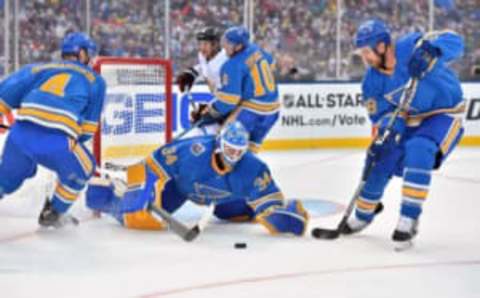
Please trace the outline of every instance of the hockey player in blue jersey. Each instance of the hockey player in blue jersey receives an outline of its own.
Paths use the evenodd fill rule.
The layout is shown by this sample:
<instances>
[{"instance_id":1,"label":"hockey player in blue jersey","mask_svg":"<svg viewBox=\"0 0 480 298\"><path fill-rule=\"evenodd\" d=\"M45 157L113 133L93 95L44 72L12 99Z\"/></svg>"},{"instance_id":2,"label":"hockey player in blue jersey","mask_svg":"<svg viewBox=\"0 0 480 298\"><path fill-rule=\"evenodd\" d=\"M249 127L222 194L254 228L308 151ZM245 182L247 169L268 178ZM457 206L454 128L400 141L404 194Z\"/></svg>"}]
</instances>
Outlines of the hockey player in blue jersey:
<instances>
[{"instance_id":1,"label":"hockey player in blue jersey","mask_svg":"<svg viewBox=\"0 0 480 298\"><path fill-rule=\"evenodd\" d=\"M202 136L178 140L162 146L140 163L129 167L127 171L127 192L116 186L121 185L102 178L92 178L87 191L87 205L92 209L112 215L125 227L140 229L164 229L166 224L155 219L147 210L148 204L153 204L171 213L176 211L187 199L199 204L215 204L214 214L221 219L234 221L255 219L272 233L288 233L301 236L304 232L308 221L308 216L299 200L286 201L273 179L266 164L256 157L248 148L248 133L240 122L228 122L220 132L219 136Z\"/></svg>"},{"instance_id":2,"label":"hockey player in blue jersey","mask_svg":"<svg viewBox=\"0 0 480 298\"><path fill-rule=\"evenodd\" d=\"M255 44L249 41L250 37L248 30L241 26L235 26L226 30L222 38L222 45L229 58L222 66L220 74L221 85L215 94L215 97L202 117L202 123L213 123L218 122L222 123L227 119L240 121L250 134L250 148L253 152L257 152L264 139L279 117L280 104L278 100L278 90L272 70L274 63L273 57Z\"/></svg>"},{"instance_id":3,"label":"hockey player in blue jersey","mask_svg":"<svg viewBox=\"0 0 480 298\"><path fill-rule=\"evenodd\" d=\"M105 94L105 81L88 66L96 50L96 45L86 34L76 32L68 34L64 39L61 48L62 60L57 62L32 64L25 66L0 83L0 112L4 114L16 109L16 121L11 127L4 147L0 164L0 198L17 190L27 178L36 176L37 165L41 165L56 173L57 183L52 198L47 200L39 218L39 224L43 226L60 226L72 217L65 214L92 175L95 165L95 160L83 143L96 132ZM35 197L41 194L30 194Z\"/></svg>"},{"instance_id":4,"label":"hockey player in blue jersey","mask_svg":"<svg viewBox=\"0 0 480 298\"><path fill-rule=\"evenodd\" d=\"M399 104L399 100L407 82L410 78L418 80L413 99L408 109L395 119L392 133L382 146L372 144L366 163L375 163L356 202L356 211L349 219L343 233L350 234L362 230L374 219L375 210L392 175L403 176L403 181L400 217L392 238L398 245L411 244L411 239L416 235L419 217L422 211L422 205L426 200L431 180L432 171L439 168L458 143L463 133L462 117L465 107L460 83L455 73L448 67L448 63L460 57L463 52L463 38L453 32L446 31L426 34L416 33L407 34L394 42L386 24L379 20L371 20L361 24L357 32L355 43L364 61L369 65L362 84L363 99L372 122L379 127L379 133L383 132L391 114Z\"/></svg>"}]
</instances>

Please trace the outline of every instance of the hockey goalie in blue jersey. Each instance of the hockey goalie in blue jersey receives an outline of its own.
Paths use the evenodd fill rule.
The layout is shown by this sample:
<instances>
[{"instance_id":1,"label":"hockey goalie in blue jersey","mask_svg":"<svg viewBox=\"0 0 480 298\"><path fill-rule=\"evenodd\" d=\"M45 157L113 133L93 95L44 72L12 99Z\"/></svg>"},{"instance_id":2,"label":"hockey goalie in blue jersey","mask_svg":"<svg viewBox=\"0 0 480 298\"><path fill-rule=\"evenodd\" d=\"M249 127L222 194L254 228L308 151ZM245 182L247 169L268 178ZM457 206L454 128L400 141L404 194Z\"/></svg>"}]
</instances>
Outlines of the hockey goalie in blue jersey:
<instances>
[{"instance_id":1,"label":"hockey goalie in blue jersey","mask_svg":"<svg viewBox=\"0 0 480 298\"><path fill-rule=\"evenodd\" d=\"M56 173L58 181L52 198L47 200L39 218L40 226L59 226L72 217L65 214L93 173L95 161L88 149L82 144L96 132L105 94L105 81L87 65L97 49L95 44L86 34L74 32L65 37L61 46L62 60L57 62L32 64L24 67L0 83L0 112L4 114L13 110L17 112L16 121L10 129L4 148L0 164L0 197L12 193L19 188L26 179L36 175L37 165L41 165ZM41 194L32 194L33 197Z\"/></svg>"},{"instance_id":2,"label":"hockey goalie in blue jersey","mask_svg":"<svg viewBox=\"0 0 480 298\"><path fill-rule=\"evenodd\" d=\"M414 96L408 109L400 114L393 123L393 131L381 147L372 143L366 163L375 163L356 202L356 213L349 219L344 233L348 234L360 231L373 220L377 206L392 175L403 176L402 198L400 217L392 238L398 245L409 243L417 232L418 219L422 211L422 205L426 200L430 184L432 170L439 168L458 143L463 133L462 118L465 107L460 83L455 73L448 67L448 63L460 57L463 52L463 38L457 34L449 31L428 33L424 35L420 33L412 33L399 38L396 42L392 41L389 29L385 23L379 20L370 20L360 26L356 35L356 46L365 62L369 65L362 84L363 98L372 122L379 127L379 133L382 133L392 113L398 105L407 81L413 78L416 82Z\"/></svg>"},{"instance_id":3,"label":"hockey goalie in blue jersey","mask_svg":"<svg viewBox=\"0 0 480 298\"><path fill-rule=\"evenodd\" d=\"M272 70L274 63L273 57L254 43L249 42L250 36L248 30L241 26L234 26L225 31L222 40L222 45L229 58L222 66L220 74L221 86L215 94L215 98L204 112L201 121L208 124L222 122L227 119L240 121L250 134L250 148L253 152L257 152L264 139L279 117L280 104L278 100L278 90Z\"/></svg>"},{"instance_id":4,"label":"hockey goalie in blue jersey","mask_svg":"<svg viewBox=\"0 0 480 298\"><path fill-rule=\"evenodd\" d=\"M299 200L286 201L272 178L268 166L248 150L248 133L240 122L228 122L218 136L201 136L175 141L156 150L142 162L129 167L127 171L127 188L122 190L121 183L115 183L103 178L92 178L87 191L87 204L91 209L113 215L124 227L142 229L164 229L166 224L158 221L147 211L150 203L171 213L178 209L187 199L199 204L215 204L214 214L220 219L236 221L249 221L254 219L263 225L272 233L288 233L296 235L303 235L308 221L308 216Z\"/></svg>"}]
</instances>

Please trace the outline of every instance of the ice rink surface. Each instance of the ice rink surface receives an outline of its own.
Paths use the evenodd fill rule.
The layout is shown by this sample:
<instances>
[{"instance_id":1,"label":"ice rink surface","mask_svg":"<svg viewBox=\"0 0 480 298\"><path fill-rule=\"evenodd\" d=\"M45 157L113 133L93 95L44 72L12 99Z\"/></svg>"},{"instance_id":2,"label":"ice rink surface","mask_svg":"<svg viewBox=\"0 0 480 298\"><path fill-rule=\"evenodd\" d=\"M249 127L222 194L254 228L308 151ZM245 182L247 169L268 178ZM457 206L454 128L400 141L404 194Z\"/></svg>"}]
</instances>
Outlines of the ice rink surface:
<instances>
[{"instance_id":1,"label":"ice rink surface","mask_svg":"<svg viewBox=\"0 0 480 298\"><path fill-rule=\"evenodd\" d=\"M44 199L45 183L29 181L18 194L0 201L0 297L249 297L323 297L327 298L338 297L423 297L480 297L480 149L461 148L452 155L441 171L435 173L429 198L425 205L414 249L403 252L395 252L390 238L398 218L400 199L400 179L394 179L387 190L384 198L385 210L367 230L357 236L346 237L333 241L287 237L271 237L260 225L224 223L213 219L202 234L193 243L186 243L170 232L144 232L123 229L109 217L93 218L85 209L83 200L78 202L72 212L81 218L81 226L55 230L39 230L36 221ZM338 203L343 208L333 208L327 203L324 211L314 210L310 225L334 228L357 185L362 165L363 151L357 150L270 152L260 154L270 164L275 178L287 197ZM183 208L177 216L185 220L194 220L201 210L190 205ZM245 249L233 249L234 242L245 242L249 246Z\"/></svg>"}]
</instances>

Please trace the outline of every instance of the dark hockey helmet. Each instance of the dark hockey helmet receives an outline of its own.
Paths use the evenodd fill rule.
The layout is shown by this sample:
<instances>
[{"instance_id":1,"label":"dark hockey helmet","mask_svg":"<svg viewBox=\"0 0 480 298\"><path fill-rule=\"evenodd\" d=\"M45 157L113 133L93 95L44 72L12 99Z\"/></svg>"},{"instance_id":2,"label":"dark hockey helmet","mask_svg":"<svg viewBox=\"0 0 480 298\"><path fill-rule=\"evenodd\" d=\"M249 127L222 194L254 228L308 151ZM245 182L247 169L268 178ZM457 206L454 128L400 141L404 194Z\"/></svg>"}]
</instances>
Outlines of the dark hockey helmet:
<instances>
[{"instance_id":1,"label":"dark hockey helmet","mask_svg":"<svg viewBox=\"0 0 480 298\"><path fill-rule=\"evenodd\" d=\"M221 35L219 31L213 27L206 27L196 33L196 37L197 41L214 41L218 42L220 41L220 37Z\"/></svg>"}]
</instances>

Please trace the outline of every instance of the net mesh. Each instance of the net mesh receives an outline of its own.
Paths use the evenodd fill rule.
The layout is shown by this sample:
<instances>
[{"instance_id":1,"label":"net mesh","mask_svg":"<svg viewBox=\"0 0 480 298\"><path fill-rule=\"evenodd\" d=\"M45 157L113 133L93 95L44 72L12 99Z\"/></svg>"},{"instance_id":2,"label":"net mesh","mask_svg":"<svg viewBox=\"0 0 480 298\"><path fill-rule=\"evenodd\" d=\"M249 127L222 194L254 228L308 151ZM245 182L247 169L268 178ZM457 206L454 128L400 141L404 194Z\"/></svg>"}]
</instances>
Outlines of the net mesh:
<instances>
[{"instance_id":1,"label":"net mesh","mask_svg":"<svg viewBox=\"0 0 480 298\"><path fill-rule=\"evenodd\" d=\"M100 138L100 159L102 163L111 162L124 165L132 163L142 159L166 141L168 127L167 123L168 111L167 107L166 84L171 81L171 73L164 64L159 64L154 61L150 64L130 62L129 63L119 60L118 62L112 61L100 65L100 72L107 84L107 91L102 119L102 126Z\"/></svg>"}]
</instances>

